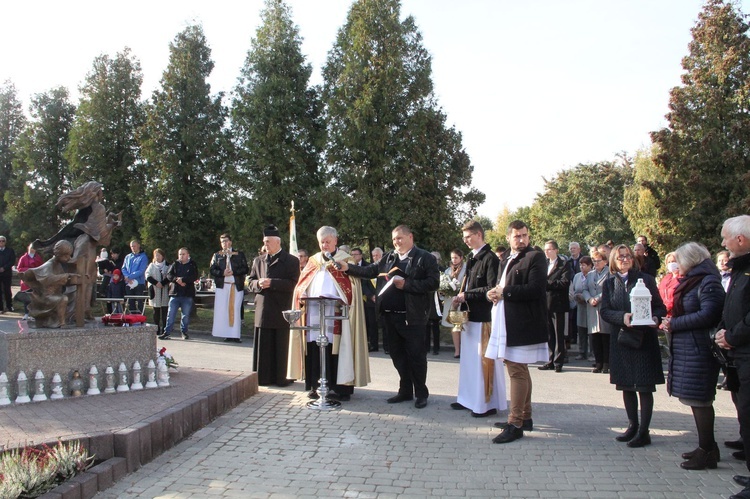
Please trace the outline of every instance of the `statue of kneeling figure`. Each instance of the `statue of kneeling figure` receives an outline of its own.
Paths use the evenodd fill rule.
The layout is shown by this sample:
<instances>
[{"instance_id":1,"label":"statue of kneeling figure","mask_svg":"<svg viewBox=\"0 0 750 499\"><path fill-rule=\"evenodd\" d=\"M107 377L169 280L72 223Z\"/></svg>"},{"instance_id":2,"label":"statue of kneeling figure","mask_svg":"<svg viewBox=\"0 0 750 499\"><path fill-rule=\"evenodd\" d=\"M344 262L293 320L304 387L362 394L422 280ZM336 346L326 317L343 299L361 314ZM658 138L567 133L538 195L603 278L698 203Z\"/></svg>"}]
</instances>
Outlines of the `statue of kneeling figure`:
<instances>
[{"instance_id":1,"label":"statue of kneeling figure","mask_svg":"<svg viewBox=\"0 0 750 499\"><path fill-rule=\"evenodd\" d=\"M23 279L31 289L31 302L29 308L29 313L35 320L35 328L59 328L67 323L67 314L69 299L65 292L65 286L81 283L80 274L68 272L69 267L75 268L71 261L74 249L72 244L66 240L60 240L54 246L52 258L40 266L23 272Z\"/></svg>"}]
</instances>

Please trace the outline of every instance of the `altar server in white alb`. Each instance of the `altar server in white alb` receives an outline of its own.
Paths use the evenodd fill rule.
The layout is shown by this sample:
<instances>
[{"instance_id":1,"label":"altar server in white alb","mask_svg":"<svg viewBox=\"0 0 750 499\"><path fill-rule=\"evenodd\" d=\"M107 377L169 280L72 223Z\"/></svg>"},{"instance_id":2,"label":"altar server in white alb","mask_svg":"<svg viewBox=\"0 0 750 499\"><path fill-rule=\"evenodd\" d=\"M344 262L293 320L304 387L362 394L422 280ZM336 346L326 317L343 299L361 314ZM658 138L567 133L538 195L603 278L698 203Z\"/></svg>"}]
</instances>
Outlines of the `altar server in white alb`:
<instances>
[{"instance_id":1,"label":"altar server in white alb","mask_svg":"<svg viewBox=\"0 0 750 499\"><path fill-rule=\"evenodd\" d=\"M230 342L241 342L241 310L244 294L244 281L249 269L244 253L233 248L231 236L227 233L220 235L222 250L214 254L211 262L210 273L216 286L212 335L216 337L221 337Z\"/></svg>"},{"instance_id":2,"label":"altar server in white alb","mask_svg":"<svg viewBox=\"0 0 750 499\"><path fill-rule=\"evenodd\" d=\"M471 250L468 256L465 275L458 294L454 299L452 306L468 310L468 320L461 334L461 349L458 392L457 401L451 404L452 408L457 410L470 409L472 417L487 417L507 408L505 381L502 361L495 358L486 358L485 354L490 337L492 304L487 298L486 293L496 285L498 276L499 259L488 244L484 242L484 230L479 222L470 219L462 228L463 240Z\"/></svg>"}]
</instances>

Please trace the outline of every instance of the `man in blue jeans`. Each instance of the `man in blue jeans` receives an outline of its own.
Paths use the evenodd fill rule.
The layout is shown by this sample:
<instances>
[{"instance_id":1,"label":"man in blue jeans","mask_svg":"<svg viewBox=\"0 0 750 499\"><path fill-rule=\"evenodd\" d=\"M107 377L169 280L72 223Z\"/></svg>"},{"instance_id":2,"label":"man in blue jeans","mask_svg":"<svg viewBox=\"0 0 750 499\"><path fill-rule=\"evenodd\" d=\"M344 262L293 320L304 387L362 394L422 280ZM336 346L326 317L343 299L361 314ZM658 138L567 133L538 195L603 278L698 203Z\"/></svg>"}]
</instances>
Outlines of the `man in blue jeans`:
<instances>
[{"instance_id":1,"label":"man in blue jeans","mask_svg":"<svg viewBox=\"0 0 750 499\"><path fill-rule=\"evenodd\" d=\"M178 308L180 308L182 315L180 323L181 336L185 340L189 339L188 330L190 315L193 304L195 293L195 289L194 282L199 278L197 265L190 259L190 255L188 249L184 247L179 249L178 254L178 260L173 263L168 270L167 277L170 282L170 299L168 309L168 317L164 333L159 338L163 340L167 340L171 339L171 333L175 320Z\"/></svg>"}]
</instances>

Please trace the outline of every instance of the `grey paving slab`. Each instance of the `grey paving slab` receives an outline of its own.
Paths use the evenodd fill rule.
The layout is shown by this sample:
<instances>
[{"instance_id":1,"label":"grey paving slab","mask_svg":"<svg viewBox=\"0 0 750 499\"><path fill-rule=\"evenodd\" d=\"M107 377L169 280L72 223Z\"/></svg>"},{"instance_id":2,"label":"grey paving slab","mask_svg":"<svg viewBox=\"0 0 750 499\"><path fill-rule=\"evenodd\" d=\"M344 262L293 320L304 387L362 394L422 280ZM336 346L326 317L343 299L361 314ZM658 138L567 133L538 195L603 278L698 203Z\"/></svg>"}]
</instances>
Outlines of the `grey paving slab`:
<instances>
[{"instance_id":1,"label":"grey paving slab","mask_svg":"<svg viewBox=\"0 0 750 499\"><path fill-rule=\"evenodd\" d=\"M499 432L490 425L506 416L479 419L449 408L457 387L458 363L448 355L430 357L428 382L431 392L428 408L419 411L410 403L391 405L384 402L398 385L390 360L381 354L371 356L373 384L360 390L337 412L318 413L305 408L306 399L301 382L283 389L264 388L253 397L97 497L205 497L209 496L266 498L271 497L475 497L668 498L727 497L740 489L731 482L731 475L743 472L744 465L722 448L723 458L717 470L688 472L679 468L679 454L698 445L689 409L667 396L662 386L657 393L652 429L653 445L635 450L613 440L626 422L621 396L603 375L594 373L581 361L561 373L533 371L535 430L516 442L505 445L491 444L491 438ZM737 422L728 392L718 393L716 431L718 441L737 438ZM167 478L145 490L142 485L145 477Z\"/></svg>"}]
</instances>

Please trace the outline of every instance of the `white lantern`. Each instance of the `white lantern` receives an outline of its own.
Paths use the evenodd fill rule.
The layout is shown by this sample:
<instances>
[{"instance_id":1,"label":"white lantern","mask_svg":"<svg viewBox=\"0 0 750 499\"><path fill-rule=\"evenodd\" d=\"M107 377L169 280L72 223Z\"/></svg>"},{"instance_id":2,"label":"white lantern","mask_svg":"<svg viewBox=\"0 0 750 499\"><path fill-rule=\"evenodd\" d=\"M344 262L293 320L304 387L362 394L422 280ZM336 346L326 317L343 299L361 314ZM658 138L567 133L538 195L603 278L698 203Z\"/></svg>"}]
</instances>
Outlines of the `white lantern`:
<instances>
[{"instance_id":1,"label":"white lantern","mask_svg":"<svg viewBox=\"0 0 750 499\"><path fill-rule=\"evenodd\" d=\"M117 392L123 392L131 390L128 385L128 370L123 361L118 368L118 379Z\"/></svg>"},{"instance_id":2,"label":"white lantern","mask_svg":"<svg viewBox=\"0 0 750 499\"><path fill-rule=\"evenodd\" d=\"M651 305L651 294L649 290L645 285L643 279L639 279L631 291L630 296L632 317L631 318L631 325L635 326L642 325L655 325L652 314Z\"/></svg>"},{"instance_id":3,"label":"white lantern","mask_svg":"<svg viewBox=\"0 0 750 499\"><path fill-rule=\"evenodd\" d=\"M133 372L131 390L141 390L144 388L141 379L141 366L139 362L135 361L132 368Z\"/></svg>"},{"instance_id":4,"label":"white lantern","mask_svg":"<svg viewBox=\"0 0 750 499\"><path fill-rule=\"evenodd\" d=\"M64 398L63 392L62 381L61 377L59 373L55 373L52 379L51 386L51 392L50 399L55 400Z\"/></svg>"},{"instance_id":5,"label":"white lantern","mask_svg":"<svg viewBox=\"0 0 750 499\"><path fill-rule=\"evenodd\" d=\"M20 404L27 403L31 401L28 392L28 379L23 370L18 374L17 383L18 395L14 403Z\"/></svg>"},{"instance_id":6,"label":"white lantern","mask_svg":"<svg viewBox=\"0 0 750 499\"><path fill-rule=\"evenodd\" d=\"M106 385L103 393L115 393L115 376L113 368L110 366L108 366L105 371L105 381Z\"/></svg>"},{"instance_id":7,"label":"white lantern","mask_svg":"<svg viewBox=\"0 0 750 499\"><path fill-rule=\"evenodd\" d=\"M145 388L157 388L158 386L156 379L156 365L152 358L147 365L147 383L145 384Z\"/></svg>"},{"instance_id":8,"label":"white lantern","mask_svg":"<svg viewBox=\"0 0 750 499\"><path fill-rule=\"evenodd\" d=\"M36 402L39 401L44 401L48 400L48 399L45 393L45 379L43 374L41 370L38 370L35 375L35 394L32 400Z\"/></svg>"},{"instance_id":9,"label":"white lantern","mask_svg":"<svg viewBox=\"0 0 750 499\"><path fill-rule=\"evenodd\" d=\"M98 370L95 365L90 368L89 374L89 387L87 391L87 395L96 395L101 393L98 385L99 381L98 376Z\"/></svg>"},{"instance_id":10,"label":"white lantern","mask_svg":"<svg viewBox=\"0 0 750 499\"><path fill-rule=\"evenodd\" d=\"M5 372L0 373L0 406L7 405L11 404L11 401L9 397L9 383L8 378Z\"/></svg>"}]
</instances>

